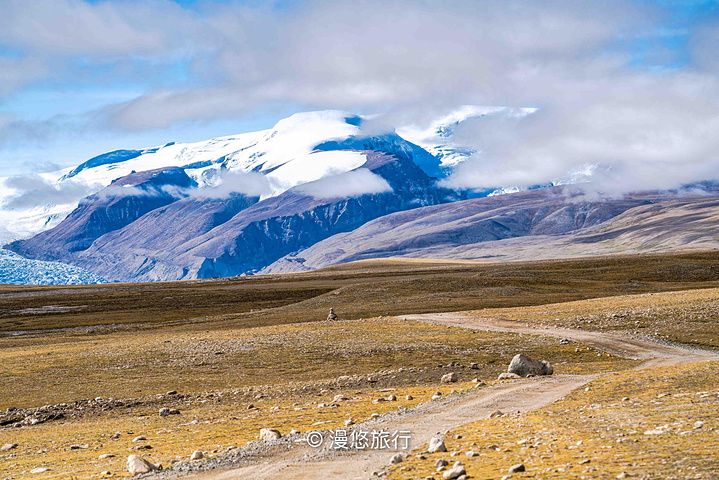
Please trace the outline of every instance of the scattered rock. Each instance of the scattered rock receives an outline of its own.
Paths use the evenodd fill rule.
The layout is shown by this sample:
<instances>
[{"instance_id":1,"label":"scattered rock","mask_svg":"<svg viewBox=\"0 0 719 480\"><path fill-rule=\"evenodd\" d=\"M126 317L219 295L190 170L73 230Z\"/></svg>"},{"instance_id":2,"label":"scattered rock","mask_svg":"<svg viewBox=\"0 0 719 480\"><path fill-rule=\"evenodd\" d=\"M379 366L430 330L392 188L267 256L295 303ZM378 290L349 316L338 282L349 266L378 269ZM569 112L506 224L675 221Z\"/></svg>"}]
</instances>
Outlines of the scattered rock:
<instances>
[{"instance_id":1,"label":"scattered rock","mask_svg":"<svg viewBox=\"0 0 719 480\"><path fill-rule=\"evenodd\" d=\"M390 463L393 464L397 464L403 462L404 459L402 455L398 453L398 454L393 455L390 460Z\"/></svg>"},{"instance_id":2,"label":"scattered rock","mask_svg":"<svg viewBox=\"0 0 719 480\"><path fill-rule=\"evenodd\" d=\"M490 413L487 418L489 419L501 417L504 415L502 411L497 410Z\"/></svg>"},{"instance_id":3,"label":"scattered rock","mask_svg":"<svg viewBox=\"0 0 719 480\"><path fill-rule=\"evenodd\" d=\"M411 395L406 395L406 397L405 397L407 401L413 400L413 396Z\"/></svg>"},{"instance_id":4,"label":"scattered rock","mask_svg":"<svg viewBox=\"0 0 719 480\"><path fill-rule=\"evenodd\" d=\"M333 402L349 401L349 398L342 394L338 394L333 398Z\"/></svg>"},{"instance_id":5,"label":"scattered rock","mask_svg":"<svg viewBox=\"0 0 719 480\"><path fill-rule=\"evenodd\" d=\"M505 373L501 373L498 377L498 380L502 380L515 379L521 378L520 376L514 373L513 373L503 372Z\"/></svg>"},{"instance_id":6,"label":"scattered rock","mask_svg":"<svg viewBox=\"0 0 719 480\"><path fill-rule=\"evenodd\" d=\"M570 342L570 340L566 338L562 338L560 341L560 344L569 344Z\"/></svg>"},{"instance_id":7,"label":"scattered rock","mask_svg":"<svg viewBox=\"0 0 719 480\"><path fill-rule=\"evenodd\" d=\"M509 473L511 474L516 473L523 472L527 471L524 464L515 464L509 468Z\"/></svg>"},{"instance_id":8,"label":"scattered rock","mask_svg":"<svg viewBox=\"0 0 719 480\"><path fill-rule=\"evenodd\" d=\"M470 365L470 369L479 369L479 367L477 363L471 363Z\"/></svg>"},{"instance_id":9,"label":"scattered rock","mask_svg":"<svg viewBox=\"0 0 719 480\"><path fill-rule=\"evenodd\" d=\"M444 479L457 479L461 476L466 474L465 466L460 465L444 471L443 476Z\"/></svg>"},{"instance_id":10,"label":"scattered rock","mask_svg":"<svg viewBox=\"0 0 719 480\"><path fill-rule=\"evenodd\" d=\"M190 457L190 461L192 461L199 460L204 458L204 455L202 451L198 450L194 452L193 452L191 456Z\"/></svg>"},{"instance_id":11,"label":"scattered rock","mask_svg":"<svg viewBox=\"0 0 719 480\"><path fill-rule=\"evenodd\" d=\"M271 441L280 439L282 436L278 430L270 428L262 428L260 431L260 440L265 441Z\"/></svg>"},{"instance_id":12,"label":"scattered rock","mask_svg":"<svg viewBox=\"0 0 719 480\"><path fill-rule=\"evenodd\" d=\"M37 474L44 473L50 471L50 468L44 467L40 467L30 470L30 473L33 474Z\"/></svg>"},{"instance_id":13,"label":"scattered rock","mask_svg":"<svg viewBox=\"0 0 719 480\"><path fill-rule=\"evenodd\" d=\"M447 449L442 438L435 437L430 440L429 444L428 453L443 452L447 452Z\"/></svg>"},{"instance_id":14,"label":"scattered rock","mask_svg":"<svg viewBox=\"0 0 719 480\"><path fill-rule=\"evenodd\" d=\"M475 457L480 455L477 452L473 451L468 451L464 454L469 458Z\"/></svg>"},{"instance_id":15,"label":"scattered rock","mask_svg":"<svg viewBox=\"0 0 719 480\"><path fill-rule=\"evenodd\" d=\"M704 422L702 421L696 421L693 426L694 431L695 430L703 428L704 424Z\"/></svg>"},{"instance_id":16,"label":"scattered rock","mask_svg":"<svg viewBox=\"0 0 719 480\"><path fill-rule=\"evenodd\" d=\"M514 373L520 376L525 377L530 374L533 375L553 375L553 367L548 361L539 361L531 358L523 354L517 354L512 360L508 368L508 373Z\"/></svg>"},{"instance_id":17,"label":"scattered rock","mask_svg":"<svg viewBox=\"0 0 719 480\"><path fill-rule=\"evenodd\" d=\"M127 462L127 468L128 472L132 475L147 473L158 469L157 467L148 461L141 457L136 455L129 455Z\"/></svg>"},{"instance_id":18,"label":"scattered rock","mask_svg":"<svg viewBox=\"0 0 719 480\"><path fill-rule=\"evenodd\" d=\"M97 458L101 460L104 459L114 458L116 455L109 453L107 454L102 454Z\"/></svg>"},{"instance_id":19,"label":"scattered rock","mask_svg":"<svg viewBox=\"0 0 719 480\"><path fill-rule=\"evenodd\" d=\"M616 478L619 480L622 480L631 477L632 475L626 472L621 472L623 473L618 474Z\"/></svg>"},{"instance_id":20,"label":"scattered rock","mask_svg":"<svg viewBox=\"0 0 719 480\"><path fill-rule=\"evenodd\" d=\"M17 448L19 445L15 443L11 444L6 444L1 447L0 446L0 451L8 451Z\"/></svg>"},{"instance_id":21,"label":"scattered rock","mask_svg":"<svg viewBox=\"0 0 719 480\"><path fill-rule=\"evenodd\" d=\"M131 441L134 443L147 440L145 436L137 436Z\"/></svg>"},{"instance_id":22,"label":"scattered rock","mask_svg":"<svg viewBox=\"0 0 719 480\"><path fill-rule=\"evenodd\" d=\"M438 391L436 392L435 392L431 398L433 400L435 400L441 398L442 394L442 393Z\"/></svg>"},{"instance_id":23,"label":"scattered rock","mask_svg":"<svg viewBox=\"0 0 719 480\"><path fill-rule=\"evenodd\" d=\"M435 467L437 468L441 467L445 467L449 464L446 460L442 459L438 459L435 463Z\"/></svg>"},{"instance_id":24,"label":"scattered rock","mask_svg":"<svg viewBox=\"0 0 719 480\"><path fill-rule=\"evenodd\" d=\"M387 398L388 401L392 402L397 400L397 397L394 395L389 395Z\"/></svg>"},{"instance_id":25,"label":"scattered rock","mask_svg":"<svg viewBox=\"0 0 719 480\"><path fill-rule=\"evenodd\" d=\"M455 372L451 372L451 373L446 374L441 377L441 383L452 383L457 382L458 378L457 374Z\"/></svg>"}]
</instances>

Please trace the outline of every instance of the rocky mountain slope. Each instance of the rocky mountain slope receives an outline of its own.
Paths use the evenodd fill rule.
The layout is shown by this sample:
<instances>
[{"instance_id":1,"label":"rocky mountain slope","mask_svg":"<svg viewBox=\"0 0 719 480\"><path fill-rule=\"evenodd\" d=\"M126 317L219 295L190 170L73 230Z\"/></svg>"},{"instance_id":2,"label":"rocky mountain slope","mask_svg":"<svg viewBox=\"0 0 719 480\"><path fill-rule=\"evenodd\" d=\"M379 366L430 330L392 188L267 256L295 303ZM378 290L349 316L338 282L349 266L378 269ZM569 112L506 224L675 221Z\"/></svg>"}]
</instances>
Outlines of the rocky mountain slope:
<instances>
[{"instance_id":1,"label":"rocky mountain slope","mask_svg":"<svg viewBox=\"0 0 719 480\"><path fill-rule=\"evenodd\" d=\"M550 188L464 201L392 214L370 222L352 232L336 235L294 254L286 256L264 269L263 273L299 271L362 259L400 256L422 258L467 259L500 261L513 260L531 260L612 254L656 252L689 249L719 249L719 200L715 191L696 194L649 193L633 195L617 200L584 201L569 194L561 187Z\"/></svg>"},{"instance_id":2,"label":"rocky mountain slope","mask_svg":"<svg viewBox=\"0 0 719 480\"><path fill-rule=\"evenodd\" d=\"M0 179L0 239L10 239L7 248L30 259L59 262L81 268L110 281L156 281L219 277L307 270L355 260L396 256L433 258L510 260L719 247L716 224L717 185L708 184L681 192L646 193L606 199L584 197L579 188L555 186L521 192L509 185L481 193L489 197L468 199L477 194L439 187L449 168L474 154L452 136L470 121L475 128L492 115L531 115L532 109L465 107L424 127L389 128L378 119L334 111L295 114L267 130L190 144L172 143L144 150L119 150L98 156L72 168L31 178ZM552 182L556 185L586 182L586 176Z\"/></svg>"}]
</instances>

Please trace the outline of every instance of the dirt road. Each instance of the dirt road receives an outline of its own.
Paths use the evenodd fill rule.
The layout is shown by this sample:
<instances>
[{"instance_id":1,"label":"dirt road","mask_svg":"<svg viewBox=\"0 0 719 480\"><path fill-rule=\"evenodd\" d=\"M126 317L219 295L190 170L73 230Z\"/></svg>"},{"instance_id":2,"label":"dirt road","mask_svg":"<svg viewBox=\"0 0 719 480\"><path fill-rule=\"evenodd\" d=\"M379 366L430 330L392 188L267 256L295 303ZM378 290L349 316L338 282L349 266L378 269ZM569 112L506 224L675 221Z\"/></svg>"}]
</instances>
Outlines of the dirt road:
<instances>
[{"instance_id":1,"label":"dirt road","mask_svg":"<svg viewBox=\"0 0 719 480\"><path fill-rule=\"evenodd\" d=\"M471 422L485 418L493 411L518 412L537 409L550 404L598 376L556 375L551 377L539 377L508 382L426 403L405 412L393 414L361 426L365 430L409 430L412 435L412 447L417 448L427 444L430 438ZM290 444L285 440L262 455L244 458L244 466L223 465L222 460L215 461L216 469L204 472L190 473L185 478L208 480L289 478L306 480L351 479L369 479L374 472L381 471L389 462L392 452L375 450L358 452L339 453L325 449L313 449L303 442ZM609 332L592 332L559 328L541 328L518 322L476 317L456 313L409 315L407 320L419 320L473 329L559 337L589 345L612 354L645 361L639 368L714 360L719 360L719 354L676 346L656 343Z\"/></svg>"}]
</instances>

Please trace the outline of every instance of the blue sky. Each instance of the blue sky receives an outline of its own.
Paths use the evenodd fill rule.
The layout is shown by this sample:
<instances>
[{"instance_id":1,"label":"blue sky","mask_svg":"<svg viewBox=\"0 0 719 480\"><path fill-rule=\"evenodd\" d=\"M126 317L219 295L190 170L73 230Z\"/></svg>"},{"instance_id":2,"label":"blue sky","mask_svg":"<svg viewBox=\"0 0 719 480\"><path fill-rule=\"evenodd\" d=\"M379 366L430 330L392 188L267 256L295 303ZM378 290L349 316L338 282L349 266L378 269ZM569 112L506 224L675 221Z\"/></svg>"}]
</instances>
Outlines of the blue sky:
<instances>
[{"instance_id":1,"label":"blue sky","mask_svg":"<svg viewBox=\"0 0 719 480\"><path fill-rule=\"evenodd\" d=\"M701 108L699 95L685 90L696 83L711 106L716 102L717 59L713 42L719 39L719 1L642 0L638 1L476 1L436 2L428 1L298 1L269 2L193 0L103 1L61 0L6 0L0 7L0 176L34 173L77 164L92 156L117 148L140 148L175 141L193 141L270 127L276 120L300 110L335 108L361 113L388 112L396 123L437 115L466 103L519 106L536 105L565 116L580 111L608 111L616 98L625 98L639 118L659 118L676 108L693 114L687 119L712 130L715 118ZM576 142L578 137L604 134L606 138L581 139L585 144L596 143L617 158L622 157L620 134L600 131L598 118L591 131L566 133L546 155L554 162L563 142ZM656 130L656 138L681 134L691 138L676 140L688 151L704 152L710 147L667 120ZM527 154L497 148L505 158ZM674 102L657 108L651 98ZM524 147L548 149L551 141ZM649 146L645 152L665 160ZM589 159L598 152L581 150Z\"/></svg>"}]
</instances>

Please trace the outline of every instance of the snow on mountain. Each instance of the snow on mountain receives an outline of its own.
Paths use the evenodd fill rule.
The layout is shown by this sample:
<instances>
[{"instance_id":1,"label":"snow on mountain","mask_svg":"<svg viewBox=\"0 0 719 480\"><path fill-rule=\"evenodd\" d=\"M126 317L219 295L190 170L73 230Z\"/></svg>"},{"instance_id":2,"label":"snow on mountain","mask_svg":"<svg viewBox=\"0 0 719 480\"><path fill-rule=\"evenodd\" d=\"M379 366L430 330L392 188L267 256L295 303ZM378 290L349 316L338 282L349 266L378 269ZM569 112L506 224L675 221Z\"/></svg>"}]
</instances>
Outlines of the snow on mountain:
<instances>
[{"instance_id":1,"label":"snow on mountain","mask_svg":"<svg viewBox=\"0 0 719 480\"><path fill-rule=\"evenodd\" d=\"M451 167L474 155L477 151L475 147L462 144L455 136L455 129L462 124L483 117L503 116L520 117L528 115L536 111L536 108L522 108L464 105L444 116L434 120L428 125L408 125L397 129L397 133L402 137L422 147L440 160L443 167Z\"/></svg>"},{"instance_id":2,"label":"snow on mountain","mask_svg":"<svg viewBox=\"0 0 719 480\"><path fill-rule=\"evenodd\" d=\"M202 188L214 187L221 183L224 172L258 174L265 176L262 198L276 196L295 186L351 171L363 165L367 158L359 152L347 151L346 143L365 138L382 139L374 131L371 135L363 131L363 117L337 111L321 111L296 114L279 121L272 129L192 143L171 143L158 147L141 150L120 150L97 156L76 167L43 174L33 178L48 194L48 202L35 204L31 196L38 190L38 186L25 190L17 178L0 178L0 226L6 230L5 241L26 238L55 226L77 207L81 199L97 192L117 179L133 173L169 167L181 167ZM387 132L385 140L377 140L383 147L412 151L412 146L392 132ZM342 151L327 146L343 144ZM251 181L257 181L262 179L256 175Z\"/></svg>"},{"instance_id":3,"label":"snow on mountain","mask_svg":"<svg viewBox=\"0 0 719 480\"><path fill-rule=\"evenodd\" d=\"M8 250L0 249L0 284L47 285L65 285L88 284L107 283L104 279L84 269L62 263L33 260L28 259Z\"/></svg>"}]
</instances>

